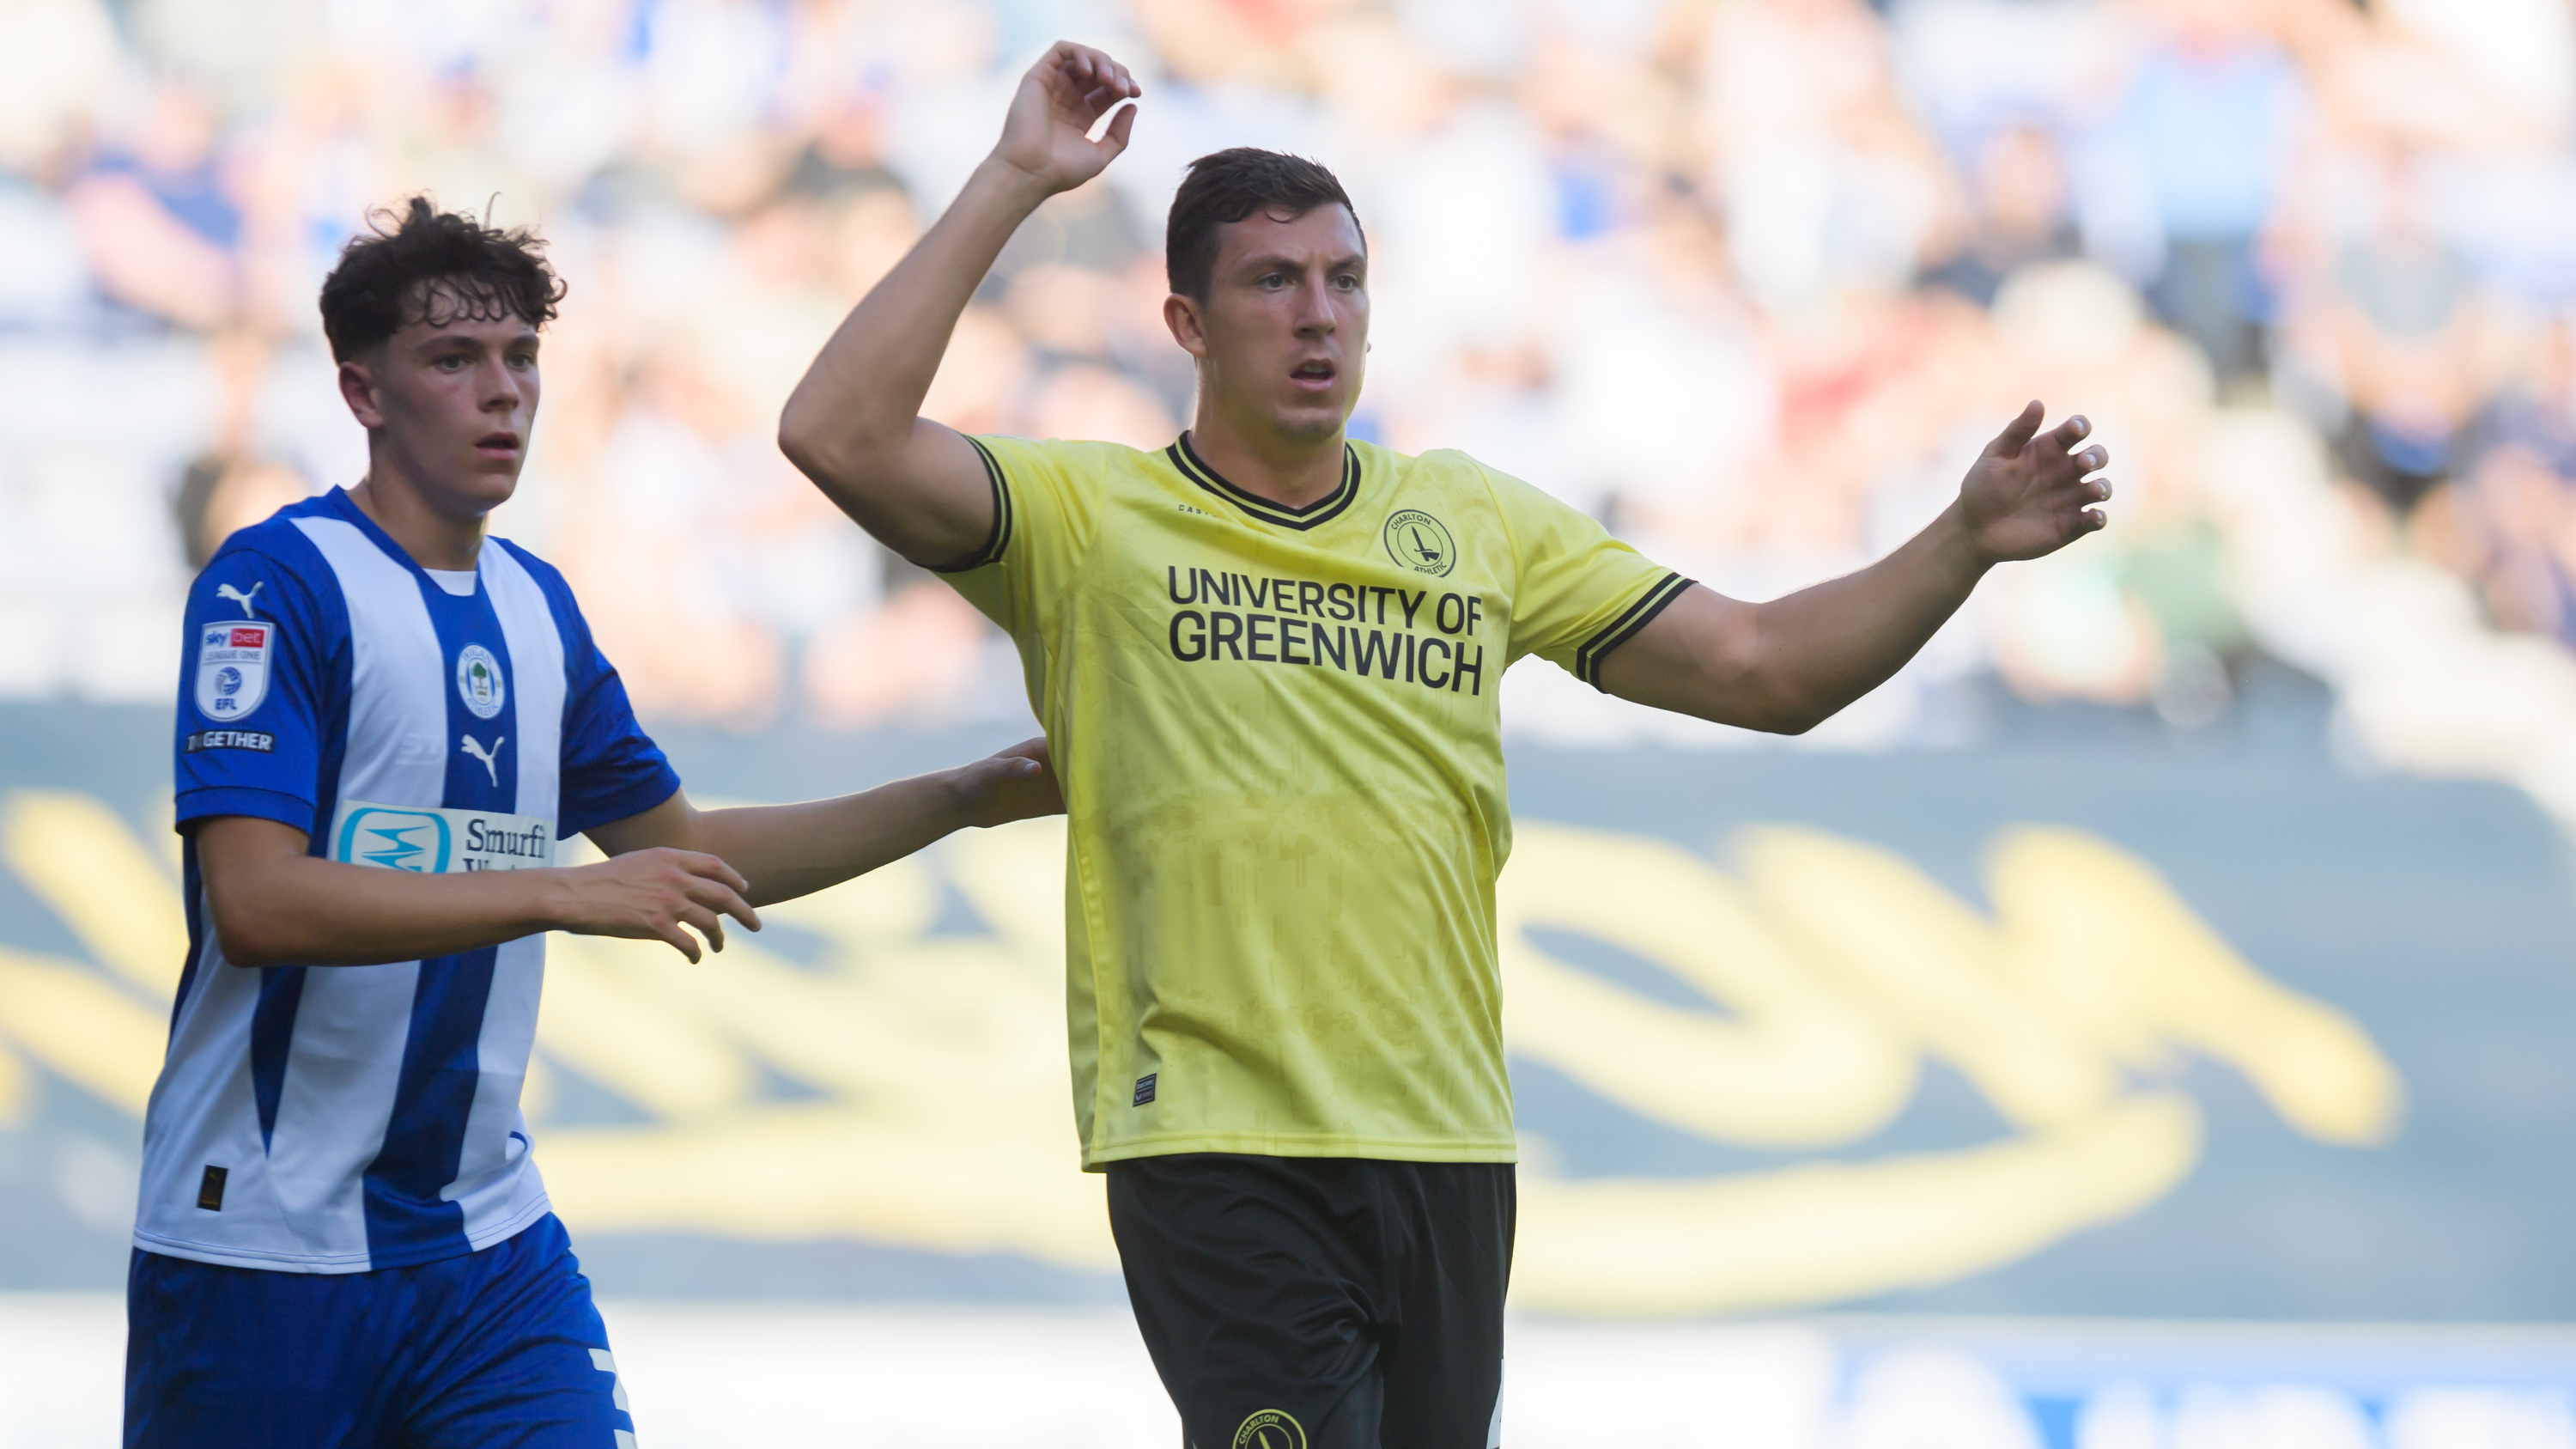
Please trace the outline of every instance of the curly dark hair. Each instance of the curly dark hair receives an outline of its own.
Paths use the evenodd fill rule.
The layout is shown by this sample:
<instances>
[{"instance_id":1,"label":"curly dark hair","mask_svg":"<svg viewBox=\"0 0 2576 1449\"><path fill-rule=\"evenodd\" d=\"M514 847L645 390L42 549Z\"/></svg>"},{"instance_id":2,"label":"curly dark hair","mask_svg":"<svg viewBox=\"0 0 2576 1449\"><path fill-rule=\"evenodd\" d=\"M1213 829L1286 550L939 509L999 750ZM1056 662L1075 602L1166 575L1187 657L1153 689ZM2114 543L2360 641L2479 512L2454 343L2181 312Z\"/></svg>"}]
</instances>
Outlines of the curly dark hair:
<instances>
[{"instance_id":1,"label":"curly dark hair","mask_svg":"<svg viewBox=\"0 0 2576 1449\"><path fill-rule=\"evenodd\" d=\"M495 320L514 315L540 328L553 319L566 289L543 256L545 243L526 227L502 230L457 213L440 211L428 196L415 195L398 211L382 207L368 212L369 233L350 240L321 289L319 303L324 329L335 361L348 361L384 343L409 319L439 325L461 320Z\"/></svg>"},{"instance_id":2,"label":"curly dark hair","mask_svg":"<svg viewBox=\"0 0 2576 1449\"><path fill-rule=\"evenodd\" d=\"M1192 162L1175 195L1167 218L1166 265L1171 291L1205 302L1217 251L1217 228L1223 224L1242 221L1259 209L1299 216L1323 204L1339 204L1357 221L1355 209L1338 179L1322 165L1299 156L1240 146L1205 155Z\"/></svg>"}]
</instances>

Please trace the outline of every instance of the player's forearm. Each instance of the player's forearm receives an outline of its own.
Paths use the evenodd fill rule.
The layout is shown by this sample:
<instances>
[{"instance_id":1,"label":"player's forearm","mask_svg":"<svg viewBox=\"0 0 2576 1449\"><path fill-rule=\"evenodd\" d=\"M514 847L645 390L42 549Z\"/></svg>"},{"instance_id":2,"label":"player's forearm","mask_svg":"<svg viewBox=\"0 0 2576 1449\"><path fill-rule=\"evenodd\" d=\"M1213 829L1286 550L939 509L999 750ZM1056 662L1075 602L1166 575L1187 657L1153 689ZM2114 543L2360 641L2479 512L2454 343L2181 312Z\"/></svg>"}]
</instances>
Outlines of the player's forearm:
<instances>
[{"instance_id":1,"label":"player's forearm","mask_svg":"<svg viewBox=\"0 0 2576 1449\"><path fill-rule=\"evenodd\" d=\"M298 856L264 861L255 868L208 875L217 936L229 963L242 967L367 965L439 957L501 944L560 925L563 873L553 869L437 875L392 871Z\"/></svg>"},{"instance_id":2,"label":"player's forearm","mask_svg":"<svg viewBox=\"0 0 2576 1449\"><path fill-rule=\"evenodd\" d=\"M700 811L690 825L691 847L722 857L749 881L748 899L754 906L800 897L863 874L911 854L975 822L957 771L945 771L891 783L859 794L796 804Z\"/></svg>"},{"instance_id":3,"label":"player's forearm","mask_svg":"<svg viewBox=\"0 0 2576 1449\"><path fill-rule=\"evenodd\" d=\"M1966 601L1990 564L1976 555L1954 507L1899 549L1867 568L1753 607L1754 661L1742 685L1743 696L1759 705L1769 729L1783 733L1803 733L1882 684L1915 655Z\"/></svg>"},{"instance_id":4,"label":"player's forearm","mask_svg":"<svg viewBox=\"0 0 2576 1449\"><path fill-rule=\"evenodd\" d=\"M975 170L963 191L912 249L856 306L819 354L783 409L780 431L781 450L843 507L866 521L868 477L911 443L920 410L958 320L1013 232L1049 194L1042 183L993 156Z\"/></svg>"},{"instance_id":5,"label":"player's forearm","mask_svg":"<svg viewBox=\"0 0 2576 1449\"><path fill-rule=\"evenodd\" d=\"M1985 569L1955 517L1946 513L1941 521L1868 569L1760 605L1740 603L1695 585L1676 598L1637 635L1605 660L1598 681L1607 692L1638 703L1744 728L1783 734L1803 733L1877 686L1910 659L1966 599Z\"/></svg>"}]
</instances>

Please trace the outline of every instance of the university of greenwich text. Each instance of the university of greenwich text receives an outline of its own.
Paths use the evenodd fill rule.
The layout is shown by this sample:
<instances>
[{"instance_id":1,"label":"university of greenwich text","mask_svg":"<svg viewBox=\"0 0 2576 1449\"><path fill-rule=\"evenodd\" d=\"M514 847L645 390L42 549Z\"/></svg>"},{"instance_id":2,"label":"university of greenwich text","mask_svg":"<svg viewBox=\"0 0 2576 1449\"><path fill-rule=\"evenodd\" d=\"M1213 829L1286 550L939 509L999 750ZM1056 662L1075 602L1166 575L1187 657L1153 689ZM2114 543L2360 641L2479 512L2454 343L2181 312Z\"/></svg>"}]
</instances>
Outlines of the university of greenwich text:
<instances>
[{"instance_id":1,"label":"university of greenwich text","mask_svg":"<svg viewBox=\"0 0 2576 1449\"><path fill-rule=\"evenodd\" d=\"M1484 600L1473 594L1338 583L1167 566L1167 594L1176 608L1168 624L1171 656L1183 663L1222 661L1326 667L1480 697L1487 666L1482 631L1488 620Z\"/></svg>"}]
</instances>

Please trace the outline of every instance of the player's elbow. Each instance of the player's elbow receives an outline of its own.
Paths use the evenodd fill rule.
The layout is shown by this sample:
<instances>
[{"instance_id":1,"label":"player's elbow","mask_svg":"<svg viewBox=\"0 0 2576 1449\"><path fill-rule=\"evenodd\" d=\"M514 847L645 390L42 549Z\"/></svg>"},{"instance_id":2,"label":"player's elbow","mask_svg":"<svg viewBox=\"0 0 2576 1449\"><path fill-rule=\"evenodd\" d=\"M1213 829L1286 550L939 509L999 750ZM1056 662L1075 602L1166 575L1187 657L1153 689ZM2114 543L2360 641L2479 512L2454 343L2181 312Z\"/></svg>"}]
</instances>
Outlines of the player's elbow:
<instances>
[{"instance_id":1,"label":"player's elbow","mask_svg":"<svg viewBox=\"0 0 2576 1449\"><path fill-rule=\"evenodd\" d=\"M1755 674L1747 679L1737 696L1746 701L1746 718L1740 721L1745 727L1761 732L1792 737L1807 734L1838 711L1838 703L1821 697L1801 681Z\"/></svg>"},{"instance_id":2,"label":"player's elbow","mask_svg":"<svg viewBox=\"0 0 2576 1449\"><path fill-rule=\"evenodd\" d=\"M834 491L840 480L847 476L847 464L834 440L810 406L802 407L793 399L781 415L776 444L784 456L805 475L828 493Z\"/></svg>"},{"instance_id":3,"label":"player's elbow","mask_svg":"<svg viewBox=\"0 0 2576 1449\"><path fill-rule=\"evenodd\" d=\"M213 928L222 959L233 966L252 969L299 964L292 946L275 915L217 897L212 903Z\"/></svg>"},{"instance_id":4,"label":"player's elbow","mask_svg":"<svg viewBox=\"0 0 2576 1449\"><path fill-rule=\"evenodd\" d=\"M1830 716L1830 712L1783 710L1768 717L1754 728L1763 732L1792 737L1808 733Z\"/></svg>"},{"instance_id":5,"label":"player's elbow","mask_svg":"<svg viewBox=\"0 0 2576 1449\"><path fill-rule=\"evenodd\" d=\"M1692 712L1713 722L1756 732L1784 736L1804 735L1829 717L1831 712L1802 709L1788 703L1753 697L1749 691L1739 689L1723 696L1719 701Z\"/></svg>"},{"instance_id":6,"label":"player's elbow","mask_svg":"<svg viewBox=\"0 0 2576 1449\"><path fill-rule=\"evenodd\" d=\"M800 388L782 409L776 443L784 456L838 504L846 509L865 479L881 474L890 462L899 457L912 432L913 419L907 417L896 422L870 417L864 405L837 405Z\"/></svg>"},{"instance_id":7,"label":"player's elbow","mask_svg":"<svg viewBox=\"0 0 2576 1449\"><path fill-rule=\"evenodd\" d=\"M1820 723L1831 711L1815 709L1784 673L1780 656L1768 647L1758 609L1743 609L1700 637L1692 654L1705 707L1697 712L1713 721L1758 732L1789 736L1804 734Z\"/></svg>"}]
</instances>

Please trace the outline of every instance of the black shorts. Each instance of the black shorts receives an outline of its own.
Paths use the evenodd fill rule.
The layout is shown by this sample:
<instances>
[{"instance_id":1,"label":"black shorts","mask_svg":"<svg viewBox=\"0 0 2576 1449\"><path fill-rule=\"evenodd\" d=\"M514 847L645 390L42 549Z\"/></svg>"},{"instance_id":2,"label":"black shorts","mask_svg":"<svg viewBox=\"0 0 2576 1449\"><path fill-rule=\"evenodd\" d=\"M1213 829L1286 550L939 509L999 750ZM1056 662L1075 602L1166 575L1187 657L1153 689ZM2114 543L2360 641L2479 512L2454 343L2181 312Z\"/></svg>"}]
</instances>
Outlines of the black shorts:
<instances>
[{"instance_id":1,"label":"black shorts","mask_svg":"<svg viewBox=\"0 0 2576 1449\"><path fill-rule=\"evenodd\" d=\"M1515 1219L1514 1169L1509 1165L1181 1153L1116 1162L1107 1167L1109 1215L1141 1334L1182 1417L1189 1449L1488 1449L1498 1443L1504 1306Z\"/></svg>"}]
</instances>

